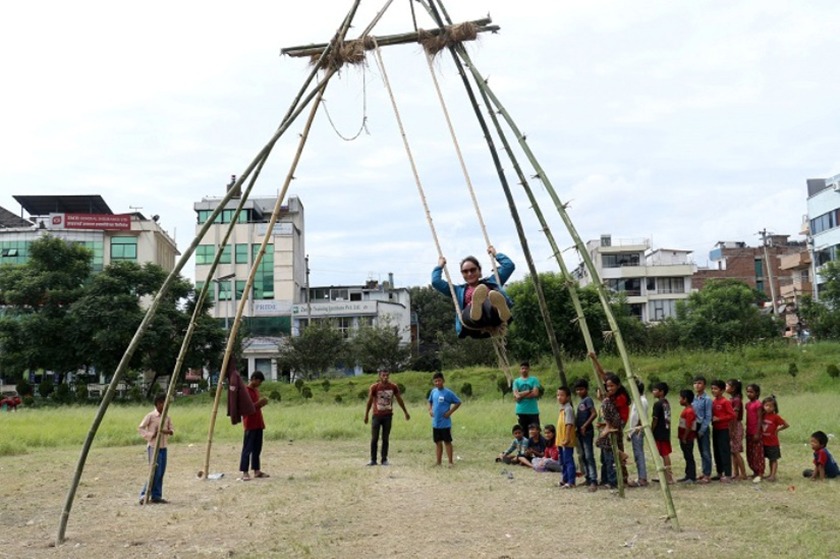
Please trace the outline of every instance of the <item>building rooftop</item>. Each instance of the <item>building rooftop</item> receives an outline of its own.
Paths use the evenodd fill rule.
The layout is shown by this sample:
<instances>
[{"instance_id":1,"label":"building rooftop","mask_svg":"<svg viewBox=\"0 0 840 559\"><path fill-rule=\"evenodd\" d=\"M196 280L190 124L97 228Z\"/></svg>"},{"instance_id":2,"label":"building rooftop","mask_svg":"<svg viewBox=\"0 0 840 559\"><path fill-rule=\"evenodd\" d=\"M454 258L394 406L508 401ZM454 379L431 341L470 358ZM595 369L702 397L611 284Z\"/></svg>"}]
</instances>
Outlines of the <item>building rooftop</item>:
<instances>
[{"instance_id":1,"label":"building rooftop","mask_svg":"<svg viewBox=\"0 0 840 559\"><path fill-rule=\"evenodd\" d=\"M53 213L114 214L100 195L15 195L14 198L30 216L43 216Z\"/></svg>"},{"instance_id":2,"label":"building rooftop","mask_svg":"<svg viewBox=\"0 0 840 559\"><path fill-rule=\"evenodd\" d=\"M0 229L5 228L21 228L30 227L34 224L29 221L18 216L2 207L0 207Z\"/></svg>"}]
</instances>

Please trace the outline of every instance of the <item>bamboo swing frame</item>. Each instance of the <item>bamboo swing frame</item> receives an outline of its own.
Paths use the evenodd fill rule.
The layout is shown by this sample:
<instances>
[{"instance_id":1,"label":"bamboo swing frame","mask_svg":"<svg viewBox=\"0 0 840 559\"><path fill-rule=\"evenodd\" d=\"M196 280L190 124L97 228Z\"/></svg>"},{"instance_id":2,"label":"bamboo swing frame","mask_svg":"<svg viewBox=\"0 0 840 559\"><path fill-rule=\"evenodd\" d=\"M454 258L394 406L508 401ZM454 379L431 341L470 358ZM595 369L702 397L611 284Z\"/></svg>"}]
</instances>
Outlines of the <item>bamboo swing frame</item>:
<instances>
[{"instance_id":1,"label":"bamboo swing frame","mask_svg":"<svg viewBox=\"0 0 840 559\"><path fill-rule=\"evenodd\" d=\"M165 422L174 392L197 322L204 305L223 251L231 237L236 221L274 145L309 104L314 101L291 166L273 211L267 232L251 270L245 290L230 331L212 412L202 477L208 479L212 439L223 382L250 289L279 214L280 208L300 158L328 82L339 71L331 64L324 69L324 75L307 94L309 87L319 71L320 61L313 67L277 130L231 187L208 218L155 295L113 375L84 442L61 513L55 545L64 544L71 509L93 440L132 357L165 296L217 217L250 177L249 185L242 194L234 217L218 249L199 296L171 376L161 417L161 426ZM641 411L640 396L633 377L629 356L616 320L609 303L609 296L579 235L556 191L510 115L471 61L462 44L449 47L480 125L485 135L537 293L540 308L561 380L568 386L559 348L548 313L545 298L521 222L493 140L464 69L465 65L484 100L485 107L559 265L577 316L577 321L588 351L594 351L593 342L575 286L557 245L496 115L501 115L551 198L595 285L623 364L632 399ZM354 1L331 43L290 48L283 51L299 56L317 54L323 61L334 48L345 45L345 39L361 0ZM644 413L640 413L641 423L661 481L660 485L671 525L678 532L680 527L662 462L654 443L650 421ZM486 241L490 243L471 184L434 72L431 55L427 54L427 59L477 212ZM451 27L452 22L441 0L420 1L442 31L445 26L441 13ZM439 256L443 254L413 159L410 158L421 199ZM145 500L149 499L158 456L161 437L157 437L150 465ZM393 1L388 0L359 38L364 41ZM460 313L449 271L443 267L459 319ZM393 44L416 42L419 33L401 35ZM487 20L479 31L497 31ZM410 150L400 121L400 130L409 154ZM380 60L379 45L371 36ZM498 278L498 272L493 261L494 272ZM622 478L617 466L617 478ZM383 64L383 78L387 82Z\"/></svg>"}]
</instances>

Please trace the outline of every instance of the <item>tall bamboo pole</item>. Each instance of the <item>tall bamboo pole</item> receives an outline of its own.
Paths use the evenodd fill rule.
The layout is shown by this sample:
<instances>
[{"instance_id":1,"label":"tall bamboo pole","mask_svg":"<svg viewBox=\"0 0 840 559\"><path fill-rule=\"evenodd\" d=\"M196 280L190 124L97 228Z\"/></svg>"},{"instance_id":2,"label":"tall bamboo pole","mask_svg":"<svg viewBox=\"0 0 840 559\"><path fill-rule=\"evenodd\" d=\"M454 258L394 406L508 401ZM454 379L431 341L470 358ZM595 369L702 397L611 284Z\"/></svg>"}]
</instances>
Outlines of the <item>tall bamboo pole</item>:
<instances>
[{"instance_id":1,"label":"tall bamboo pole","mask_svg":"<svg viewBox=\"0 0 840 559\"><path fill-rule=\"evenodd\" d=\"M279 215L281 206L306 141L312 123L323 96L323 92L330 79L337 71L331 64L327 69L324 77L321 81L322 85L318 92L318 96L311 110L310 115L300 140L298 149L281 192L278 196L265 236L252 266L241 301L229 333L228 341L219 378L216 389L208 432L203 469L198 473L205 479L209 479L209 468L213 437L223 385L239 326L257 270L265 253L266 246L273 232L274 226ZM334 40L335 45L341 43L344 39L361 0L355 0L348 15ZM381 13L376 15L377 19L381 17Z\"/></svg>"},{"instance_id":2,"label":"tall bamboo pole","mask_svg":"<svg viewBox=\"0 0 840 559\"><path fill-rule=\"evenodd\" d=\"M61 545L65 540L66 529L75 496L93 440L106 412L116 393L116 388L123 376L133 355L156 313L162 299L164 297L218 215L258 164L265 158L279 139L319 91L323 89L326 82L322 80L291 113L269 141L260 151L222 199L198 234L176 264L154 298L115 371L111 382L106 390L83 445L65 501L62 511L56 541L56 545Z\"/></svg>"},{"instance_id":3,"label":"tall bamboo pole","mask_svg":"<svg viewBox=\"0 0 840 559\"><path fill-rule=\"evenodd\" d=\"M449 47L450 51L485 139L508 205L531 277L533 282L544 324L561 381L563 385L568 386L568 381L565 372L560 349L553 326L542 286L532 256L515 201L513 197L494 142L467 76L453 48ZM429 67L436 85L437 83L430 56L426 54ZM439 26L443 29L443 22L437 13L433 14ZM470 184L470 192L477 211L477 200ZM459 152L459 157L465 176L467 173ZM481 226L486 238L486 230L482 219ZM450 132L454 135L447 115L447 121L450 126Z\"/></svg>"},{"instance_id":4,"label":"tall bamboo pole","mask_svg":"<svg viewBox=\"0 0 840 559\"><path fill-rule=\"evenodd\" d=\"M634 379L628 353L609 301L609 297L589 254L566 210L565 205L561 202L545 172L540 165L527 143L525 137L518 128L512 118L473 64L469 61L463 48L457 51L472 73L477 84L486 93L511 129L553 201L559 214L574 242L594 282L624 365L627 383L634 403L642 410L641 397ZM675 530L679 531L680 527L665 473L664 466L655 446L649 420L645 414L640 414L641 420L649 448L662 481L660 485L665 500L669 518Z\"/></svg>"}]
</instances>

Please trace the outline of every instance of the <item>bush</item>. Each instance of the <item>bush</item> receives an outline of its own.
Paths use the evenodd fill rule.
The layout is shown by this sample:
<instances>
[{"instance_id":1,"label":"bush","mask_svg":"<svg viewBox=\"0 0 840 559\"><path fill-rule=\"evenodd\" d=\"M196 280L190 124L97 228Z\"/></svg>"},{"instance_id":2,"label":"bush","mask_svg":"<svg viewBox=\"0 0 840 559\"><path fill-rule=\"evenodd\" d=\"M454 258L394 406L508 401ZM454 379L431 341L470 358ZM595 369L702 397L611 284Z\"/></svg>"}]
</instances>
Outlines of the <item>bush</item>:
<instances>
[{"instance_id":1,"label":"bush","mask_svg":"<svg viewBox=\"0 0 840 559\"><path fill-rule=\"evenodd\" d=\"M38 385L38 392L42 397L46 398L55 390L55 386L52 381L53 380L45 379Z\"/></svg>"},{"instance_id":2,"label":"bush","mask_svg":"<svg viewBox=\"0 0 840 559\"><path fill-rule=\"evenodd\" d=\"M136 385L130 388L126 395L128 399L134 402L141 402L144 396L142 388Z\"/></svg>"},{"instance_id":3,"label":"bush","mask_svg":"<svg viewBox=\"0 0 840 559\"><path fill-rule=\"evenodd\" d=\"M404 384L400 383L397 384L400 394L400 395L404 396L406 392L406 388Z\"/></svg>"},{"instance_id":4,"label":"bush","mask_svg":"<svg viewBox=\"0 0 840 559\"><path fill-rule=\"evenodd\" d=\"M357 394L358 399L363 400L367 399L368 395L368 391L366 390L360 390Z\"/></svg>"},{"instance_id":5,"label":"bush","mask_svg":"<svg viewBox=\"0 0 840 559\"><path fill-rule=\"evenodd\" d=\"M461 387L460 391L462 396L468 398L472 396L472 386L470 383L466 383Z\"/></svg>"},{"instance_id":6,"label":"bush","mask_svg":"<svg viewBox=\"0 0 840 559\"><path fill-rule=\"evenodd\" d=\"M504 377L499 377L497 380L497 389L501 392L503 400L506 394L511 392L511 388L508 383L507 379Z\"/></svg>"},{"instance_id":7,"label":"bush","mask_svg":"<svg viewBox=\"0 0 840 559\"><path fill-rule=\"evenodd\" d=\"M308 399L312 398L313 395L310 387L306 386L304 386L301 390L301 395L304 399Z\"/></svg>"},{"instance_id":8,"label":"bush","mask_svg":"<svg viewBox=\"0 0 840 559\"><path fill-rule=\"evenodd\" d=\"M74 398L74 395L69 385L64 383L58 385L56 389L51 396L53 400L60 404L71 404Z\"/></svg>"},{"instance_id":9,"label":"bush","mask_svg":"<svg viewBox=\"0 0 840 559\"><path fill-rule=\"evenodd\" d=\"M826 369L827 374L830 378L835 379L839 377L840 377L840 369L837 365L833 364L829 364Z\"/></svg>"},{"instance_id":10,"label":"bush","mask_svg":"<svg viewBox=\"0 0 840 559\"><path fill-rule=\"evenodd\" d=\"M274 390L270 393L269 398L272 400L276 402L280 402L281 400L281 395L279 391L275 390Z\"/></svg>"},{"instance_id":11,"label":"bush","mask_svg":"<svg viewBox=\"0 0 840 559\"><path fill-rule=\"evenodd\" d=\"M797 376L798 370L797 364L793 362L791 362L790 364L789 362L788 373L790 376L795 378Z\"/></svg>"},{"instance_id":12,"label":"bush","mask_svg":"<svg viewBox=\"0 0 840 559\"><path fill-rule=\"evenodd\" d=\"M335 396L334 400L337 404L341 404L343 401L343 399L341 395L340 394Z\"/></svg>"},{"instance_id":13,"label":"bush","mask_svg":"<svg viewBox=\"0 0 840 559\"><path fill-rule=\"evenodd\" d=\"M428 401L431 395L432 389L429 389L426 394L426 398L425 396L426 401Z\"/></svg>"},{"instance_id":14,"label":"bush","mask_svg":"<svg viewBox=\"0 0 840 559\"><path fill-rule=\"evenodd\" d=\"M302 392L302 388L303 389L305 384L303 379L299 378L294 382L294 384L295 388L299 391L297 392Z\"/></svg>"},{"instance_id":15,"label":"bush","mask_svg":"<svg viewBox=\"0 0 840 559\"><path fill-rule=\"evenodd\" d=\"M23 397L22 402L24 406L30 407L34 406L35 402L34 398L30 395L27 395Z\"/></svg>"},{"instance_id":16,"label":"bush","mask_svg":"<svg viewBox=\"0 0 840 559\"><path fill-rule=\"evenodd\" d=\"M538 397L541 398L544 396L545 392L545 389L541 384L538 389Z\"/></svg>"},{"instance_id":17,"label":"bush","mask_svg":"<svg viewBox=\"0 0 840 559\"><path fill-rule=\"evenodd\" d=\"M21 379L16 385L16 391L20 397L28 396L32 395L33 391L32 387L27 380Z\"/></svg>"},{"instance_id":18,"label":"bush","mask_svg":"<svg viewBox=\"0 0 840 559\"><path fill-rule=\"evenodd\" d=\"M330 390L331 385L329 379L324 379L322 383L321 382L324 391L327 392Z\"/></svg>"}]
</instances>

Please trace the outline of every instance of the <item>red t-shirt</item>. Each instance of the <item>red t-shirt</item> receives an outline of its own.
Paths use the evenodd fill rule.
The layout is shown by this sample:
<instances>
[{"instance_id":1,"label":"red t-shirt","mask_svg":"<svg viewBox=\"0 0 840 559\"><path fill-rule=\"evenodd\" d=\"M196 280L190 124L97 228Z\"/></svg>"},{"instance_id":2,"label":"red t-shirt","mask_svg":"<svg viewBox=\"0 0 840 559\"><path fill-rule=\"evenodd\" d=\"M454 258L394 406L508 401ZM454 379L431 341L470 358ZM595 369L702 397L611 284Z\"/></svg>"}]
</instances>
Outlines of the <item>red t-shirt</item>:
<instances>
[{"instance_id":1,"label":"red t-shirt","mask_svg":"<svg viewBox=\"0 0 840 559\"><path fill-rule=\"evenodd\" d=\"M730 402L735 413L736 414L736 418L738 422L743 422L743 401L741 397L736 395L731 398Z\"/></svg>"},{"instance_id":2,"label":"red t-shirt","mask_svg":"<svg viewBox=\"0 0 840 559\"><path fill-rule=\"evenodd\" d=\"M737 416L729 400L723 396L713 399L713 417L718 418L713 420L713 430L721 430L728 429L730 424Z\"/></svg>"},{"instance_id":3,"label":"red t-shirt","mask_svg":"<svg viewBox=\"0 0 840 559\"><path fill-rule=\"evenodd\" d=\"M475 290L474 286L467 285L465 289L464 296L464 307L471 305L472 297Z\"/></svg>"},{"instance_id":4,"label":"red t-shirt","mask_svg":"<svg viewBox=\"0 0 840 559\"><path fill-rule=\"evenodd\" d=\"M243 426L245 430L258 430L265 429L265 425L262 413L261 408L256 408L256 412L254 414L243 416ZM256 405L260 398L259 390L248 385L246 388L252 401Z\"/></svg>"},{"instance_id":5,"label":"red t-shirt","mask_svg":"<svg viewBox=\"0 0 840 559\"><path fill-rule=\"evenodd\" d=\"M779 446L780 444L779 439L777 434L778 428L786 423L779 415L774 413L775 414L765 414L762 423L762 442L764 446Z\"/></svg>"},{"instance_id":6,"label":"red t-shirt","mask_svg":"<svg viewBox=\"0 0 840 559\"><path fill-rule=\"evenodd\" d=\"M544 458L551 459L560 462L559 453L559 448L553 444L551 445L546 445L544 456Z\"/></svg>"},{"instance_id":7,"label":"red t-shirt","mask_svg":"<svg viewBox=\"0 0 840 559\"><path fill-rule=\"evenodd\" d=\"M387 383L377 383L372 385L369 390L373 398L373 412L374 416L385 416L393 414L394 399L400 394L399 387L395 384L389 382Z\"/></svg>"},{"instance_id":8,"label":"red t-shirt","mask_svg":"<svg viewBox=\"0 0 840 559\"><path fill-rule=\"evenodd\" d=\"M759 420L763 405L761 401L757 400L753 400L748 402L745 407L746 409L746 434L750 436L758 434L760 429Z\"/></svg>"},{"instance_id":9,"label":"red t-shirt","mask_svg":"<svg viewBox=\"0 0 840 559\"><path fill-rule=\"evenodd\" d=\"M619 394L612 400L619 413L623 425L627 423L629 418L630 408L629 401L628 397L624 394Z\"/></svg>"},{"instance_id":10,"label":"red t-shirt","mask_svg":"<svg viewBox=\"0 0 840 559\"><path fill-rule=\"evenodd\" d=\"M692 441L696 439L696 414L692 406L688 405L683 410L680 416L678 431L678 436L681 440Z\"/></svg>"}]
</instances>

